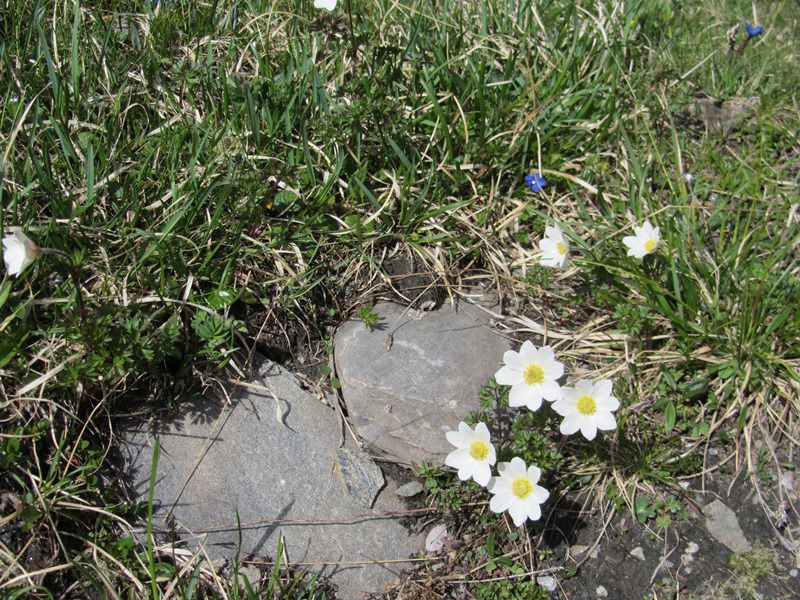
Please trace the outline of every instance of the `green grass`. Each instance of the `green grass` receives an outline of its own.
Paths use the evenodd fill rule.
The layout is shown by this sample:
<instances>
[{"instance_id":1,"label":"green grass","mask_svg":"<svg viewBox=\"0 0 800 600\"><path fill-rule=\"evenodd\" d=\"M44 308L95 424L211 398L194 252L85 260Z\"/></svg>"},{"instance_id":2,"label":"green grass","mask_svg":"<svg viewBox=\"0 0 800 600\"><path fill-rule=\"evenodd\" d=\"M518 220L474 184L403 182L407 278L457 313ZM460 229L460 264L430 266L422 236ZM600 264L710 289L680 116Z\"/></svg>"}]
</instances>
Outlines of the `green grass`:
<instances>
[{"instance_id":1,"label":"green grass","mask_svg":"<svg viewBox=\"0 0 800 600\"><path fill-rule=\"evenodd\" d=\"M0 223L23 228L40 246L53 249L18 278L0 282L0 369L2 504L3 593L47 597L60 591L120 598L173 594L184 598L235 596L239 586L211 575L201 563L176 560L135 543L126 524L145 521L147 511L122 497L108 467L116 419L144 399L154 409L172 407L206 383L247 369L246 351L259 345L258 332L290 324L310 353L323 352L328 329L359 310L369 282L387 254L409 249L446 285L491 280L519 301L519 312L546 326L572 374L612 375L623 406L613 448L598 452L572 442L557 451L538 438L530 450L561 472L564 493L592 485L612 486L623 507L648 494L661 507L678 478L703 469L694 450L740 438L754 476L757 438L792 431L798 410L800 303L798 272L798 24L794 2L758 5L765 34L728 53L727 30L753 16L752 3L734 0L561 2L354 1L352 30L344 2L330 15L306 1L164 2L158 11L113 0L101 3L5 1L0 9ZM709 132L686 112L700 98L758 97L754 114L725 134ZM559 222L572 240L574 267L564 274L541 269L533 257L546 223ZM627 258L620 239L647 217L660 227L664 243L658 254L642 262ZM296 579L276 570L266 595L315 594L288 588ZM541 169L550 182L541 196L525 190L523 176ZM515 324L517 336L536 331L530 320Z\"/></svg>"}]
</instances>

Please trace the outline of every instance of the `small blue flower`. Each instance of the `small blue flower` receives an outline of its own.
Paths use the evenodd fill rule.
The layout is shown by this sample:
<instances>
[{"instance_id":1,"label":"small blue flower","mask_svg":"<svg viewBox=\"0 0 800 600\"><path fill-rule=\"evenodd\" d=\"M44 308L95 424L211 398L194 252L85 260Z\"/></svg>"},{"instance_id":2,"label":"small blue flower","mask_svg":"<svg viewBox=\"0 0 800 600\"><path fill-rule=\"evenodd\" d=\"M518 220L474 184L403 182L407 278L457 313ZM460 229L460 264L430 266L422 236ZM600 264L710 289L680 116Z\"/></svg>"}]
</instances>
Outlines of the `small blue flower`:
<instances>
[{"instance_id":1,"label":"small blue flower","mask_svg":"<svg viewBox=\"0 0 800 600\"><path fill-rule=\"evenodd\" d=\"M746 21L745 24L748 36L748 40L759 35L763 32L763 27L759 26L755 27L748 21Z\"/></svg>"},{"instance_id":2,"label":"small blue flower","mask_svg":"<svg viewBox=\"0 0 800 600\"><path fill-rule=\"evenodd\" d=\"M540 172L535 174L527 175L525 178L525 185L530 188L533 192L537 193L541 192L543 187L546 186L547 182Z\"/></svg>"}]
</instances>

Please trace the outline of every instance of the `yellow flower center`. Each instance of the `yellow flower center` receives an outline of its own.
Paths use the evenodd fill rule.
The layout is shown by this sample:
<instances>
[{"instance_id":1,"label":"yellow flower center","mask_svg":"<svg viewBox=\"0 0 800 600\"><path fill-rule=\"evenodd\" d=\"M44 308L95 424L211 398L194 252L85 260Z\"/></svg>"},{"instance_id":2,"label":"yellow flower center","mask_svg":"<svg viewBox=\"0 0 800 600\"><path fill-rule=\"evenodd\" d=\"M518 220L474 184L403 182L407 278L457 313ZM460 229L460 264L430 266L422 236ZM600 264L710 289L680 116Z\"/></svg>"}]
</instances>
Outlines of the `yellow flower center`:
<instances>
[{"instance_id":1,"label":"yellow flower center","mask_svg":"<svg viewBox=\"0 0 800 600\"><path fill-rule=\"evenodd\" d=\"M476 440L470 444L469 453L472 458L477 461L482 461L486 459L489 453L489 447L484 441L480 440Z\"/></svg>"},{"instance_id":2,"label":"yellow flower center","mask_svg":"<svg viewBox=\"0 0 800 600\"><path fill-rule=\"evenodd\" d=\"M655 249L656 245L656 241L651 239L652 240L647 240L644 244L644 248L647 253L651 252Z\"/></svg>"},{"instance_id":3,"label":"yellow flower center","mask_svg":"<svg viewBox=\"0 0 800 600\"><path fill-rule=\"evenodd\" d=\"M561 242L557 242L556 246L558 253L562 255L566 255L567 249L565 244Z\"/></svg>"},{"instance_id":4,"label":"yellow flower center","mask_svg":"<svg viewBox=\"0 0 800 600\"><path fill-rule=\"evenodd\" d=\"M529 480L525 477L520 477L513 481L512 486L511 485L512 494L521 500L525 500L533 491L533 486Z\"/></svg>"},{"instance_id":5,"label":"yellow flower center","mask_svg":"<svg viewBox=\"0 0 800 600\"><path fill-rule=\"evenodd\" d=\"M593 415L597 411L597 406L596 402L593 397L589 396L583 396L578 400L577 405L577 411L584 415L589 416Z\"/></svg>"},{"instance_id":6,"label":"yellow flower center","mask_svg":"<svg viewBox=\"0 0 800 600\"><path fill-rule=\"evenodd\" d=\"M541 384L544 380L544 371L539 365L532 363L526 367L523 375L525 383L529 385L537 385Z\"/></svg>"}]
</instances>

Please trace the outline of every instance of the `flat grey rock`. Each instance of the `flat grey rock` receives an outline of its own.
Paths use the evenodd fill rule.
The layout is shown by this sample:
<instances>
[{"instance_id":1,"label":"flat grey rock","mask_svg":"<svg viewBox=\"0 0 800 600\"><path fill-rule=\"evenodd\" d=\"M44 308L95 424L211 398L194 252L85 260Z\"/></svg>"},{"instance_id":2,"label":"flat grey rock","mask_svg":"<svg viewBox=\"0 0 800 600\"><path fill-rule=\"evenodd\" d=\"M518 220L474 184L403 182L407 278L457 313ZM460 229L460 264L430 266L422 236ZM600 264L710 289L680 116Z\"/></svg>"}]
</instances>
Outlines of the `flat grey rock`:
<instances>
[{"instance_id":1,"label":"flat grey rock","mask_svg":"<svg viewBox=\"0 0 800 600\"><path fill-rule=\"evenodd\" d=\"M712 536L735 553L739 554L748 552L753 548L744 535L734 511L719 500L714 500L702 510L706 518L705 523L706 528Z\"/></svg>"},{"instance_id":2,"label":"flat grey rock","mask_svg":"<svg viewBox=\"0 0 800 600\"><path fill-rule=\"evenodd\" d=\"M262 367L252 386L234 393L229 404L212 396L198 399L176 419L130 427L123 434L122 453L127 459L137 496L146 501L154 439L161 445L155 488L156 505L154 525L164 542L170 529L165 518L174 519L175 529L191 549L202 543L211 559L234 557L238 546L237 513L241 524L241 555L276 556L279 534L283 534L290 563L307 563L303 569L330 577L338 587L337 598L361 598L370 593L379 593L395 580L392 573L410 565L396 563L384 568L379 561L405 559L425 548L420 536L411 536L397 520L382 513L404 509L391 482L377 498L373 509L364 508L348 491L347 483L354 480L337 469L337 452L342 444L343 429L336 412L302 390L291 375L269 362Z\"/></svg>"},{"instance_id":3,"label":"flat grey rock","mask_svg":"<svg viewBox=\"0 0 800 600\"><path fill-rule=\"evenodd\" d=\"M381 317L377 327L368 330L361 321L351 320L339 327L334 339L336 369L351 422L359 435L374 448L390 459L407 464L430 463L440 465L452 449L445 437L446 432L452 430L472 411L480 408L478 395L481 388L501 366L503 353L511 347L509 341L489 328L487 313L469 303L459 303L456 309L446 304L436 311L424 312L391 303L378 303L373 310Z\"/></svg>"},{"instance_id":4,"label":"flat grey rock","mask_svg":"<svg viewBox=\"0 0 800 600\"><path fill-rule=\"evenodd\" d=\"M418 481L411 481L397 488L396 495L400 497L409 498L417 495L422 492L424 488L422 483Z\"/></svg>"}]
</instances>

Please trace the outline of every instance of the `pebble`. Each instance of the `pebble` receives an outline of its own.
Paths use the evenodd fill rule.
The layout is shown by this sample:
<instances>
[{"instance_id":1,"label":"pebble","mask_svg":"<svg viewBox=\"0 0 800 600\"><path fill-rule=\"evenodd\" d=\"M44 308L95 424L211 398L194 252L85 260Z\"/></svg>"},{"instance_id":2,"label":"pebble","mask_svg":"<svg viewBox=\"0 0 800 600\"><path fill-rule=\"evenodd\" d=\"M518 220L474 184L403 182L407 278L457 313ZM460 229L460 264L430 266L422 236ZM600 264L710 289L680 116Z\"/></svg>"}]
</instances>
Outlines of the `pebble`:
<instances>
[{"instance_id":1,"label":"pebble","mask_svg":"<svg viewBox=\"0 0 800 600\"><path fill-rule=\"evenodd\" d=\"M411 481L397 488L396 492L395 492L397 496L405 498L409 498L415 496L423 491L423 486L421 482L417 481Z\"/></svg>"},{"instance_id":2,"label":"pebble","mask_svg":"<svg viewBox=\"0 0 800 600\"><path fill-rule=\"evenodd\" d=\"M545 590L550 592L555 591L556 587L556 581L554 577L550 576L541 576L536 578L537 584L541 586Z\"/></svg>"},{"instance_id":3,"label":"pebble","mask_svg":"<svg viewBox=\"0 0 800 600\"><path fill-rule=\"evenodd\" d=\"M789 572L790 576L795 578L797 577L799 572L798 569L791 569Z\"/></svg>"},{"instance_id":4,"label":"pebble","mask_svg":"<svg viewBox=\"0 0 800 600\"><path fill-rule=\"evenodd\" d=\"M740 554L751 551L752 547L748 540L746 539L737 519L736 513L719 500L715 500L702 509L706 518L705 523L706 528L712 536L735 553Z\"/></svg>"},{"instance_id":5,"label":"pebble","mask_svg":"<svg viewBox=\"0 0 800 600\"><path fill-rule=\"evenodd\" d=\"M574 557L579 555L588 550L588 546L582 545L574 545L570 547L570 555Z\"/></svg>"},{"instance_id":6,"label":"pebble","mask_svg":"<svg viewBox=\"0 0 800 600\"><path fill-rule=\"evenodd\" d=\"M597 587L595 591L598 598L604 598L608 597L608 592L604 586L601 585Z\"/></svg>"},{"instance_id":7,"label":"pebble","mask_svg":"<svg viewBox=\"0 0 800 600\"><path fill-rule=\"evenodd\" d=\"M641 561L645 561L645 557L644 552L641 546L638 546L629 552L629 554L635 558L636 558Z\"/></svg>"},{"instance_id":8,"label":"pebble","mask_svg":"<svg viewBox=\"0 0 800 600\"><path fill-rule=\"evenodd\" d=\"M698 544L694 542L690 542L687 546L685 552L690 555L696 554L699 550L699 546Z\"/></svg>"}]
</instances>

